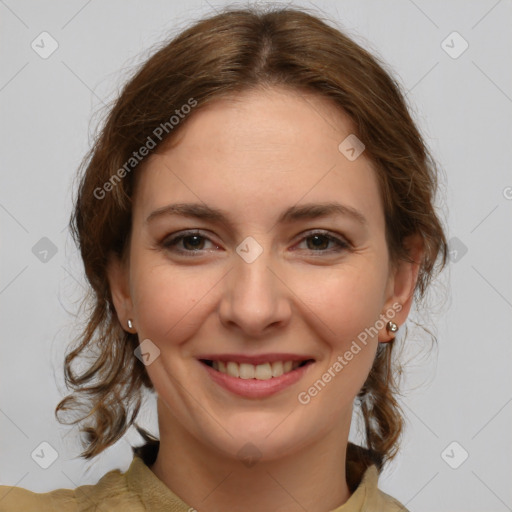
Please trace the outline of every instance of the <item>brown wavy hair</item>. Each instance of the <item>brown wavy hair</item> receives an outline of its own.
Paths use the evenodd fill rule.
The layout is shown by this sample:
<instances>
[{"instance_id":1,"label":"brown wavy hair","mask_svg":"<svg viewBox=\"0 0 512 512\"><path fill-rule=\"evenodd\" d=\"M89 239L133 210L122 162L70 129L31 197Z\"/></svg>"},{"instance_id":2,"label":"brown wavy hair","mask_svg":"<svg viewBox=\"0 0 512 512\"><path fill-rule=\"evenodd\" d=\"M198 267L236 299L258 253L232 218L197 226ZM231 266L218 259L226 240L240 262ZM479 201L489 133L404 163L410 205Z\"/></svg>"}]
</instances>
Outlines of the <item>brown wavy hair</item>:
<instances>
[{"instance_id":1,"label":"brown wavy hair","mask_svg":"<svg viewBox=\"0 0 512 512\"><path fill-rule=\"evenodd\" d=\"M70 223L72 234L80 250L90 288L84 303L87 307L87 321L75 345L65 358L65 380L72 392L57 405L55 414L61 423L79 424L87 440L81 456L89 460L120 439L136 419L146 391L153 387L143 364L133 353L138 345L137 335L126 332L117 318L106 274L107 262L112 252L125 258L131 231L131 208L137 171L143 161L99 197L106 184L147 141L156 128L168 122L173 114L193 98L198 106L161 140L170 140L201 107L223 96L262 86L285 86L297 91L311 92L332 101L352 119L357 136L366 144L365 154L375 166L384 206L387 243L392 261L410 260L404 241L411 235L419 235L425 247L415 290L415 302L421 302L432 278L446 264L447 252L445 234L434 206L438 170L409 112L399 85L381 62L328 22L301 9L281 8L228 9L219 14L200 20L157 50L130 79L113 105L80 169L80 179ZM364 421L366 448L348 447L380 468L396 454L403 425L403 416L396 398L398 390L392 342L379 345L373 367L357 398ZM66 421L59 419L63 412L75 412L75 419ZM78 370L73 367L86 356L85 364ZM160 142L150 152L163 150Z\"/></svg>"}]
</instances>

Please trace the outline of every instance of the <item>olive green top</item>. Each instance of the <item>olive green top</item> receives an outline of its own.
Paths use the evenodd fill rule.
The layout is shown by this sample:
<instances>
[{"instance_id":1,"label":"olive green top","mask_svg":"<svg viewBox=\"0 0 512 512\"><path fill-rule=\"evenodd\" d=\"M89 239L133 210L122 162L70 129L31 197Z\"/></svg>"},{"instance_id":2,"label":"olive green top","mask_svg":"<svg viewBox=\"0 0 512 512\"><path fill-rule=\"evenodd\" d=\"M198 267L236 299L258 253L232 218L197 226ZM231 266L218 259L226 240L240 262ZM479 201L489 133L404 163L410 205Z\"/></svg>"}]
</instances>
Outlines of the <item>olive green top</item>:
<instances>
[{"instance_id":1,"label":"olive green top","mask_svg":"<svg viewBox=\"0 0 512 512\"><path fill-rule=\"evenodd\" d=\"M85 485L72 489L60 489L45 493L37 493L17 487L0 486L0 512L120 512L192 512L194 509L188 505L160 480L151 470L140 454L135 455L128 470L123 473L119 470L113 470L107 473L94 485ZM348 501L331 512L407 512L406 508L393 498L378 489L378 471L376 465L369 465L358 482L353 480L354 489ZM349 482L352 475L347 474Z\"/></svg>"}]
</instances>

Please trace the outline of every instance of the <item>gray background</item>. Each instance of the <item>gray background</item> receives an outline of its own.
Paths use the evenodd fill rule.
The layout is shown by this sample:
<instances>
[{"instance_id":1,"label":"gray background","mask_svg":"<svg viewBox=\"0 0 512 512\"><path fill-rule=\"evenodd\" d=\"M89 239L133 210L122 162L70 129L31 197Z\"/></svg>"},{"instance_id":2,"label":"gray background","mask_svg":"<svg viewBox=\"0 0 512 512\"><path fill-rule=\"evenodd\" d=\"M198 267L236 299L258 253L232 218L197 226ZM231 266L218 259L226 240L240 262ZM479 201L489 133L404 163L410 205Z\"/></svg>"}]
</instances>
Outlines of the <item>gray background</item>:
<instances>
[{"instance_id":1,"label":"gray background","mask_svg":"<svg viewBox=\"0 0 512 512\"><path fill-rule=\"evenodd\" d=\"M411 358L402 402L409 421L400 454L383 474L380 486L415 511L512 511L512 413L511 330L512 286L511 246L512 176L510 172L512 138L511 1L434 1L406 0L384 1L295 2L325 12L361 44L383 57L402 83L421 128L443 170L441 207L446 213L453 261L430 297L431 315L418 317L437 333L438 347L431 350L428 339L418 330L412 332L406 355ZM132 456L127 441L139 443L133 432L91 463L76 458L81 448L75 431L57 423L52 412L63 393L63 353L76 331L77 320L72 316L84 291L81 264L66 228L70 209L74 173L89 144L101 108L114 98L128 71L150 54L150 46L176 33L200 15L221 7L224 3L190 2L185 9L179 1L30 1L0 0L0 106L1 110L0 265L0 320L2 340L0 407L0 483L42 491L96 482L108 469L127 468ZM58 459L44 470L30 456L45 440L58 452ZM58 42L58 49L45 60L30 45L45 30ZM153 405L149 401L141 423L155 427ZM456 30L470 46L455 59L464 42L452 35L442 47L442 42Z\"/></svg>"}]
</instances>

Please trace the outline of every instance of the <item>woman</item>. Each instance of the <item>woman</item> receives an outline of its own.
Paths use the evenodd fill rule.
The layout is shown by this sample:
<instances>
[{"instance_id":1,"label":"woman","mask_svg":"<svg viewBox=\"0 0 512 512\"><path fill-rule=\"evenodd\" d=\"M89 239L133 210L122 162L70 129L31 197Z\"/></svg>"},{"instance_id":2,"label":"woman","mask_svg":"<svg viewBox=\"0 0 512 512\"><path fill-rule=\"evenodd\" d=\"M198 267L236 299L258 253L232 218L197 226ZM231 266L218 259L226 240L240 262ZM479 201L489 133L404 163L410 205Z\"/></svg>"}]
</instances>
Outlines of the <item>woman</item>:
<instances>
[{"instance_id":1,"label":"woman","mask_svg":"<svg viewBox=\"0 0 512 512\"><path fill-rule=\"evenodd\" d=\"M95 485L37 495L23 489L1 488L0 510L296 511L394 511L406 508L378 489L378 474L397 451L403 422L397 402L392 352L397 331L404 325L414 300L420 302L434 274L446 264L446 240L433 205L437 172L396 84L376 59L340 32L310 14L292 9L264 11L230 10L196 23L152 56L123 89L85 163L71 224L94 295L88 323L76 348L66 356L66 378L74 392L58 405L57 414L79 410L88 445L82 455L89 460L117 441L136 420L145 388L157 393L159 440L140 429L147 443L137 449L128 472L111 471ZM366 447L348 441L355 402L363 416ZM95 357L77 372L73 365L92 349Z\"/></svg>"}]
</instances>

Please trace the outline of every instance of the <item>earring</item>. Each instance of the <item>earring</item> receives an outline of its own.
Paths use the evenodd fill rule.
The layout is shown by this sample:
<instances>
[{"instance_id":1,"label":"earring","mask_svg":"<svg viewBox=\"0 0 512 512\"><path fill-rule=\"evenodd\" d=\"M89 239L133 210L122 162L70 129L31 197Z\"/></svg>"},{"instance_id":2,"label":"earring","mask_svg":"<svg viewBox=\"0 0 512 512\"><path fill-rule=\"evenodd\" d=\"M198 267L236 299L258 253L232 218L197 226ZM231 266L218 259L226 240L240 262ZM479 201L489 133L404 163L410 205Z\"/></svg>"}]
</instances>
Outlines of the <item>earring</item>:
<instances>
[{"instance_id":1,"label":"earring","mask_svg":"<svg viewBox=\"0 0 512 512\"><path fill-rule=\"evenodd\" d=\"M397 332L399 328L397 324L391 321L389 321L386 326L386 330L391 333L393 333Z\"/></svg>"},{"instance_id":2,"label":"earring","mask_svg":"<svg viewBox=\"0 0 512 512\"><path fill-rule=\"evenodd\" d=\"M128 328L131 329L133 328L133 323L131 319L128 319L127 322Z\"/></svg>"}]
</instances>

